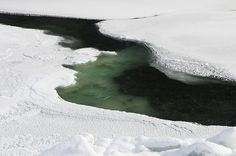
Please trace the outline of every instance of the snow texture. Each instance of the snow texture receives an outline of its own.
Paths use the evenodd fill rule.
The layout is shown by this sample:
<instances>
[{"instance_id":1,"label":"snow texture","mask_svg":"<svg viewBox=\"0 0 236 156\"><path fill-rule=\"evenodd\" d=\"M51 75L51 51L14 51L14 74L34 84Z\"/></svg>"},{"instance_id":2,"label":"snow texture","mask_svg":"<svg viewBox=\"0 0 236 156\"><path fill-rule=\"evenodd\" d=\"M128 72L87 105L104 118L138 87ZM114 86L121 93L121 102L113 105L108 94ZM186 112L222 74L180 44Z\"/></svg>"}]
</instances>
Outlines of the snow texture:
<instances>
[{"instance_id":1,"label":"snow texture","mask_svg":"<svg viewBox=\"0 0 236 156\"><path fill-rule=\"evenodd\" d=\"M45 34L41 31L0 25L0 78L0 155L28 156L39 155L102 155L132 155L214 155L235 155L235 129L229 129L217 135L215 135L227 127L219 126L204 126L192 123L168 121L137 114L107 110L69 103L61 99L54 88L61 86L66 86L74 83L74 71L62 67L63 64L73 64L84 63L95 60L102 51L91 48L80 49L75 51L58 45L62 38ZM215 76L231 80L235 78L235 74L233 58L235 58L235 22L235 0L145 0L39 0L0 0L0 12L56 16L95 19L115 19L154 16L147 18L128 20L113 20L105 22L99 25L102 32L116 37L144 42L153 49L154 63L160 64L166 74L173 77L173 71L181 74L177 77L181 79L182 72L204 76ZM90 134L77 135L85 132Z\"/></svg>"},{"instance_id":2,"label":"snow texture","mask_svg":"<svg viewBox=\"0 0 236 156\"><path fill-rule=\"evenodd\" d=\"M208 9L214 10L219 9L226 9L230 10L235 9L235 6L231 4L235 4L235 0L19 0L0 0L0 11L4 12L13 13L33 14L38 15L45 15L65 17L83 18L90 19L109 19L132 18L137 18L156 15L171 12L183 10Z\"/></svg>"},{"instance_id":3,"label":"snow texture","mask_svg":"<svg viewBox=\"0 0 236 156\"><path fill-rule=\"evenodd\" d=\"M124 136L134 137L143 135L149 137L165 137L186 138L211 137L226 127L214 126L205 126L183 122L174 122L150 117L143 115L102 109L70 103L62 100L58 95L55 88L59 86L66 86L74 83L74 76L75 72L61 66L64 64L73 64L84 63L96 60L97 56L103 52L92 48L86 48L73 51L68 48L64 48L57 44L63 39L61 38L44 34L43 31L19 28L10 26L0 25L0 75L1 79L0 86L0 153L5 156L10 155L28 156L36 155L60 142L62 142L73 136L86 132L101 137L112 138Z\"/></svg>"},{"instance_id":4,"label":"snow texture","mask_svg":"<svg viewBox=\"0 0 236 156\"><path fill-rule=\"evenodd\" d=\"M208 77L232 81L236 81L236 64L235 60L236 54L236 33L235 29L236 25L236 11L206 11L196 12L190 11L192 12L171 13L150 18L131 20L112 20L103 22L98 24L102 33L124 39L133 40L146 43L153 51L152 65L162 71L168 76L172 78L186 82L193 82L197 79L192 79L189 75Z\"/></svg>"},{"instance_id":5,"label":"snow texture","mask_svg":"<svg viewBox=\"0 0 236 156\"><path fill-rule=\"evenodd\" d=\"M67 141L59 144L43 152L42 152L41 156L73 156L77 155L82 156L142 156L192 156L226 156L235 155L236 146L236 129L232 128L225 130L212 138L208 139L186 139L162 138L148 138L143 136L139 137L121 137L113 139L97 138L90 134L84 134L75 136Z\"/></svg>"}]
</instances>

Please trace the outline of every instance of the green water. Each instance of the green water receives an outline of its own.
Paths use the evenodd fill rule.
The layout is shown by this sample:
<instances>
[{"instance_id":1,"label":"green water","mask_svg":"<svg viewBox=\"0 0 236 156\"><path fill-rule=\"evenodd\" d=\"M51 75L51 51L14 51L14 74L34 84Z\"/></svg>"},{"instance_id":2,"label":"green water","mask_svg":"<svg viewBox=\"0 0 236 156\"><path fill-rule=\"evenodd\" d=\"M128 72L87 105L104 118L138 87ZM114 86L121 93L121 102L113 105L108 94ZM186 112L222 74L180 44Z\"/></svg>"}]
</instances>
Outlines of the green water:
<instances>
[{"instance_id":1,"label":"green water","mask_svg":"<svg viewBox=\"0 0 236 156\"><path fill-rule=\"evenodd\" d=\"M122 50L116 55L103 54L98 57L97 61L73 66L69 66L65 65L65 67L78 71L76 75L76 84L66 87L61 87L57 88L58 94L64 99L71 102L86 105L108 109L139 113L143 114L156 115L156 113L151 106L149 106L147 99L142 97L132 96L127 95L120 93L118 85L114 81L114 77L119 76L123 71L141 66L148 65L149 51L145 47L139 46L134 46Z\"/></svg>"}]
</instances>

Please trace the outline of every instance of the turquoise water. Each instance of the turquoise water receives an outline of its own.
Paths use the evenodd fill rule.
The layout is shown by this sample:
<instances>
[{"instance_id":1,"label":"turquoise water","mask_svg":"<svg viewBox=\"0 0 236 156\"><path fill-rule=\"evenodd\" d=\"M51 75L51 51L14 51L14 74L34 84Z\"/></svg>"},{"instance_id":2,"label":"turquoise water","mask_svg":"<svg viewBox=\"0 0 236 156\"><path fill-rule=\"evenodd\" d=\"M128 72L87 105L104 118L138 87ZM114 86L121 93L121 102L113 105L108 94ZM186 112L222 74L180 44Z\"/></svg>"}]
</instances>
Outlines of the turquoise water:
<instances>
[{"instance_id":1,"label":"turquoise water","mask_svg":"<svg viewBox=\"0 0 236 156\"><path fill-rule=\"evenodd\" d=\"M149 51L145 47L139 46L134 46L122 50L116 55L103 54L98 57L97 61L73 66L64 66L66 67L78 71L78 74L76 74L76 84L66 87L61 87L57 88L58 94L64 99L71 102L86 105L109 109L116 110L146 114L156 116L157 112L149 105L147 99L142 97L126 95L120 92L118 84L114 83L114 78L120 75L124 71L129 69L136 68L139 66L144 66L148 65L149 55Z\"/></svg>"}]
</instances>

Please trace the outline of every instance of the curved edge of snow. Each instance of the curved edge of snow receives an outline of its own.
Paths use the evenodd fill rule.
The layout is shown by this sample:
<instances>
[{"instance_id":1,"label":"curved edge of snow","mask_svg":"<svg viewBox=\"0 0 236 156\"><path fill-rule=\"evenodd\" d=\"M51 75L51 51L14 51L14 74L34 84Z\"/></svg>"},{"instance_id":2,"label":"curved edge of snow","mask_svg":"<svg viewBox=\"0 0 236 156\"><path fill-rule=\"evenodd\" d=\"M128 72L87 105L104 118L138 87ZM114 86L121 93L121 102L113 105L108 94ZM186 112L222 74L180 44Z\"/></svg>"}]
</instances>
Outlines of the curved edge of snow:
<instances>
[{"instance_id":1,"label":"curved edge of snow","mask_svg":"<svg viewBox=\"0 0 236 156\"><path fill-rule=\"evenodd\" d=\"M186 83L200 83L204 80L200 77L209 77L214 79L218 79L226 81L236 81L236 72L233 67L235 65L232 57L235 47L232 42L236 36L232 31L235 23L236 14L232 11L204 11L200 13L195 11L186 11L188 12L173 13L142 19L110 20L100 22L97 24L99 31L105 35L123 40L129 40L143 43L149 47L152 51L151 65L163 72L169 77ZM226 36L224 32L231 35ZM222 46L220 45L220 41L222 41ZM227 53L223 51L224 47ZM211 30L210 28L214 26Z\"/></svg>"},{"instance_id":2,"label":"curved edge of snow","mask_svg":"<svg viewBox=\"0 0 236 156\"><path fill-rule=\"evenodd\" d=\"M185 139L167 138L169 137L161 138L162 137L154 138L150 138L142 136L138 137L120 137L112 139L95 137L90 134L85 134L77 135L70 139L64 142L62 142L42 152L40 156L68 156L72 155L89 156L128 156L126 155L135 156L147 155L150 156L176 156L199 155L222 155L227 156L231 155L236 154L236 128L230 128L225 130L224 130L219 134L211 138L207 139Z\"/></svg>"}]
</instances>

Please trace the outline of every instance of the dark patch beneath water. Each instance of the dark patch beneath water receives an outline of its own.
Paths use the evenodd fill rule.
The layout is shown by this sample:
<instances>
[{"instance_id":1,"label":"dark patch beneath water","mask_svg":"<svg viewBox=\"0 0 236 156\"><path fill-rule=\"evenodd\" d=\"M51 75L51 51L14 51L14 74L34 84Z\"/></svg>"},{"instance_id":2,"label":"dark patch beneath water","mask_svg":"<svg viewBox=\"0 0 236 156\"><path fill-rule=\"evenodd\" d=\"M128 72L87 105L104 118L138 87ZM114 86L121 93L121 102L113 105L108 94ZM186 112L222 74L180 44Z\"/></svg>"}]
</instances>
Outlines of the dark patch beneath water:
<instances>
[{"instance_id":1,"label":"dark patch beneath water","mask_svg":"<svg viewBox=\"0 0 236 156\"><path fill-rule=\"evenodd\" d=\"M213 83L194 85L189 85L170 79L162 73L152 67L148 66L144 66L137 68L124 71L121 75L113 79L120 85L120 91L125 94L133 95L137 96L146 97L151 105L158 113L157 117L165 119L187 121L196 122L208 125L214 124L219 125L236 125L236 87L227 84Z\"/></svg>"}]
</instances>

